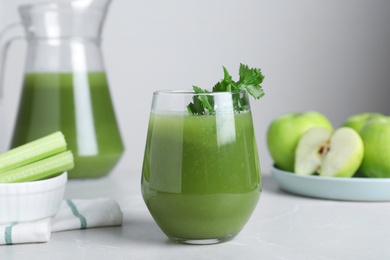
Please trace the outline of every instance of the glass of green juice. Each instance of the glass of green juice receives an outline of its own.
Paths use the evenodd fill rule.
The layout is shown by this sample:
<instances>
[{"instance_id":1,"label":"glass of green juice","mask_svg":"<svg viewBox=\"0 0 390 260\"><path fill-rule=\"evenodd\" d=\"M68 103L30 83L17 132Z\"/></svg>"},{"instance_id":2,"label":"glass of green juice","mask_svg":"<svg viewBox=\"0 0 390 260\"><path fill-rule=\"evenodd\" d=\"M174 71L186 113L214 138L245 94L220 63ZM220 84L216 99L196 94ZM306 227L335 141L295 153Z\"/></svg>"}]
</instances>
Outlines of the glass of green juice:
<instances>
[{"instance_id":1,"label":"glass of green juice","mask_svg":"<svg viewBox=\"0 0 390 260\"><path fill-rule=\"evenodd\" d=\"M143 198L153 218L164 233L172 240L183 243L192 244L212 244L228 241L235 237L243 228L249 219L257 204L261 193L261 182L259 161L254 129L247 91L228 92L198 93L187 91L155 91L153 97L143 164L141 184ZM213 111L199 114L190 114L187 107L195 98L207 98L213 106ZM235 102L240 102L243 109L235 111Z\"/></svg>"}]
</instances>

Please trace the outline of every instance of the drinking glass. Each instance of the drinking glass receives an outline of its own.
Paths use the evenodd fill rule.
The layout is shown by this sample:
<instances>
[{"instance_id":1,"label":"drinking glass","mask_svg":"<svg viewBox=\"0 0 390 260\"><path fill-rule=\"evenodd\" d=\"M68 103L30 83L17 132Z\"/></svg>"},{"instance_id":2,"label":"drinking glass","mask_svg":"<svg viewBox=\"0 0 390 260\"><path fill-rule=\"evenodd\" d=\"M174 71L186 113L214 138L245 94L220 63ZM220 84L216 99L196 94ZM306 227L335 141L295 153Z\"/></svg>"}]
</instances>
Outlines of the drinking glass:
<instances>
[{"instance_id":1,"label":"drinking glass","mask_svg":"<svg viewBox=\"0 0 390 260\"><path fill-rule=\"evenodd\" d=\"M177 242L192 244L211 244L228 241L238 234L248 221L258 202L261 191L260 167L256 142L248 95L246 91L209 93L197 93L182 91L156 91L153 95L142 173L141 187L144 200L153 218L167 237ZM213 108L199 113L192 114L187 107L190 103L198 105L195 101L206 98ZM240 105L240 110L235 109Z\"/></svg>"}]
</instances>

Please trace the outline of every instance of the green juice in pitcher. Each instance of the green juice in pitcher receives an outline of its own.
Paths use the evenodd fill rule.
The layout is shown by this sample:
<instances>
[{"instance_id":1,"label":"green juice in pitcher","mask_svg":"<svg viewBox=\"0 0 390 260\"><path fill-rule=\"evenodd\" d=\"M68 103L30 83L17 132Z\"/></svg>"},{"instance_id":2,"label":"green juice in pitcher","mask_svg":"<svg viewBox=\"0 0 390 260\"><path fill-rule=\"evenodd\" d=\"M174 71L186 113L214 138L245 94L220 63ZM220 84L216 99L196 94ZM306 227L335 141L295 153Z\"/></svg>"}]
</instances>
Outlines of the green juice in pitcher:
<instances>
[{"instance_id":1,"label":"green juice in pitcher","mask_svg":"<svg viewBox=\"0 0 390 260\"><path fill-rule=\"evenodd\" d=\"M105 176L115 167L124 150L113 107L105 73L101 72L75 73L37 73L33 72L25 74L22 93L11 147L15 147L43 136L59 130L64 133L69 149L74 153L75 168L69 172L69 178L87 178Z\"/></svg>"},{"instance_id":2,"label":"green juice in pitcher","mask_svg":"<svg viewBox=\"0 0 390 260\"><path fill-rule=\"evenodd\" d=\"M183 238L202 239L234 236L242 229L250 217L257 204L261 190L260 169L252 120L250 112L216 115L208 115L198 116L151 113L142 176L142 191L146 204L154 219L167 236L177 240Z\"/></svg>"}]
</instances>

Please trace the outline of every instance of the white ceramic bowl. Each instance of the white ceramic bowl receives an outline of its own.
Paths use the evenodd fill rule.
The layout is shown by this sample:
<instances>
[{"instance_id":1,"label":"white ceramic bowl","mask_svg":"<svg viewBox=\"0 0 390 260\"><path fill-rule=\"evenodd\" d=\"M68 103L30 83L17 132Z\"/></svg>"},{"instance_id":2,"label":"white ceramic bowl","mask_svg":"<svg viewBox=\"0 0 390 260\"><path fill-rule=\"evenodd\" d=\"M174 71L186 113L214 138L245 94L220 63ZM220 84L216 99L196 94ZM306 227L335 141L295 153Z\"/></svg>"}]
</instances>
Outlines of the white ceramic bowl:
<instances>
[{"instance_id":1,"label":"white ceramic bowl","mask_svg":"<svg viewBox=\"0 0 390 260\"><path fill-rule=\"evenodd\" d=\"M0 223L4 223L30 221L46 218L55 215L59 209L63 199L67 180L67 171L58 176L44 180L31 182L13 183L0 183Z\"/></svg>"}]
</instances>

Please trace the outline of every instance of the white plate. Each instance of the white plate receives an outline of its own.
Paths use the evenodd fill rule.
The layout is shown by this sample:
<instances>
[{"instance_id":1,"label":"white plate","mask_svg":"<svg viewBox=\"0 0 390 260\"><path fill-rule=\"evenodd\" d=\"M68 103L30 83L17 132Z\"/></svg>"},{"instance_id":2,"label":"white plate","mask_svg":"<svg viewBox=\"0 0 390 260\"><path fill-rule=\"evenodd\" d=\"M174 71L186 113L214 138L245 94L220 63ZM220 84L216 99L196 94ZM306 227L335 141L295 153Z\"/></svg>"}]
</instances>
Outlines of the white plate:
<instances>
[{"instance_id":1,"label":"white plate","mask_svg":"<svg viewBox=\"0 0 390 260\"><path fill-rule=\"evenodd\" d=\"M333 177L311 176L303 176L288 172L272 167L271 172L273 177L280 187L284 190L292 193L310 197L338 200L359 201L390 201L390 178L343 178Z\"/></svg>"}]
</instances>

